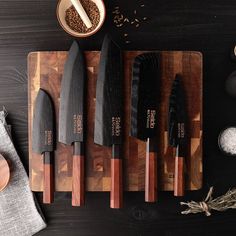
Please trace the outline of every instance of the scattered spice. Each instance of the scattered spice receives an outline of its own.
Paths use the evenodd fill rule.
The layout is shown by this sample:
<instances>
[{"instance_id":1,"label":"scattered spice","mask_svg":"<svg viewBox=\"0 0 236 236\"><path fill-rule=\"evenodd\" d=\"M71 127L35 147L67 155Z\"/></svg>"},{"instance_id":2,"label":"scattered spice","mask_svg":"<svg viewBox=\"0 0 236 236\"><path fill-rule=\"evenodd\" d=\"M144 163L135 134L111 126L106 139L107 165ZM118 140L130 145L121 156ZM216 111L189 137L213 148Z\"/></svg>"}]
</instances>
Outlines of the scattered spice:
<instances>
[{"instance_id":1,"label":"scattered spice","mask_svg":"<svg viewBox=\"0 0 236 236\"><path fill-rule=\"evenodd\" d=\"M113 17L113 22L117 28L121 28L125 26L126 25L131 25L135 27L136 29L140 27L142 24L142 22L147 21L148 17L144 16L141 15L141 9L139 8L143 8L145 5L143 2L139 3L138 8L133 10L133 16L127 16L124 11L121 10L119 6L115 6L112 12L114 16ZM128 34L124 33L123 35L125 40L125 43L128 44L132 41L128 40L127 41Z\"/></svg>"},{"instance_id":2,"label":"scattered spice","mask_svg":"<svg viewBox=\"0 0 236 236\"><path fill-rule=\"evenodd\" d=\"M74 6L72 6L66 10L66 14L65 18L66 22L71 29L77 32L82 33L88 33L94 30L98 25L100 21L100 15L99 10L97 6L93 1L89 0L80 0L80 1L92 24L92 26L91 28L87 28L80 17Z\"/></svg>"}]
</instances>

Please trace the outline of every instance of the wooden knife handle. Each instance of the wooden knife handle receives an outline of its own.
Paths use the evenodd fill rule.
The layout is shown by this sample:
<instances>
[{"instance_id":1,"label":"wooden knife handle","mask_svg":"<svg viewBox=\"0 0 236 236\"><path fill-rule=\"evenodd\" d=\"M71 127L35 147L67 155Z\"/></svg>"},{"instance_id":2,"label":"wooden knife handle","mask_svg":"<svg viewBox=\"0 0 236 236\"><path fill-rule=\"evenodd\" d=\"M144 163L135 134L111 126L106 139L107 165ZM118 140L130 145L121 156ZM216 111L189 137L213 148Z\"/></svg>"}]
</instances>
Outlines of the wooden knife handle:
<instances>
[{"instance_id":1,"label":"wooden knife handle","mask_svg":"<svg viewBox=\"0 0 236 236\"><path fill-rule=\"evenodd\" d=\"M155 146L154 140L150 139L147 139L146 148L146 163L145 182L145 201L148 202L156 202L157 198L157 154Z\"/></svg>"},{"instance_id":2,"label":"wooden knife handle","mask_svg":"<svg viewBox=\"0 0 236 236\"><path fill-rule=\"evenodd\" d=\"M184 166L184 157L176 156L175 159L175 169L174 186L174 196L184 196L185 188L185 183Z\"/></svg>"},{"instance_id":3,"label":"wooden knife handle","mask_svg":"<svg viewBox=\"0 0 236 236\"><path fill-rule=\"evenodd\" d=\"M118 209L123 207L123 184L122 165L122 161L120 151L121 153L120 146L121 145L113 145L112 150L111 169L111 184L110 203L110 207L113 208Z\"/></svg>"},{"instance_id":4,"label":"wooden knife handle","mask_svg":"<svg viewBox=\"0 0 236 236\"><path fill-rule=\"evenodd\" d=\"M54 199L54 172L53 157L53 153L51 152L45 152L44 155L44 186L43 199L43 203L48 204L53 203Z\"/></svg>"},{"instance_id":5,"label":"wooden knife handle","mask_svg":"<svg viewBox=\"0 0 236 236\"><path fill-rule=\"evenodd\" d=\"M84 197L85 193L85 187L84 168L84 156L83 143L78 142L74 142L73 157L73 162L72 181L72 206L80 206L84 205L85 199Z\"/></svg>"}]
</instances>

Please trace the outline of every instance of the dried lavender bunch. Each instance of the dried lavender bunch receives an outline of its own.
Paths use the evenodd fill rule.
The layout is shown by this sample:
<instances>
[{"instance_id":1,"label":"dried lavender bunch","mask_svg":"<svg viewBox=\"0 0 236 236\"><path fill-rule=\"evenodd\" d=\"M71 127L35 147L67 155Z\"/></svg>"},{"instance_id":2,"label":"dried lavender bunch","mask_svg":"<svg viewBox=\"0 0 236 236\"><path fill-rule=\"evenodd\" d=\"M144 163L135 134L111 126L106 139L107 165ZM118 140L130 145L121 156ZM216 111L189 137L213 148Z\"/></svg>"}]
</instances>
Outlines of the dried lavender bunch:
<instances>
[{"instance_id":1,"label":"dried lavender bunch","mask_svg":"<svg viewBox=\"0 0 236 236\"><path fill-rule=\"evenodd\" d=\"M181 214L194 214L198 213L205 212L206 216L210 216L211 214L211 210L221 211L225 211L229 209L235 209L236 207L236 188L229 190L225 194L214 199L212 197L213 191L213 187L211 187L204 201L198 202L193 201L187 202L182 202L179 204L189 206L186 210L181 212Z\"/></svg>"}]
</instances>

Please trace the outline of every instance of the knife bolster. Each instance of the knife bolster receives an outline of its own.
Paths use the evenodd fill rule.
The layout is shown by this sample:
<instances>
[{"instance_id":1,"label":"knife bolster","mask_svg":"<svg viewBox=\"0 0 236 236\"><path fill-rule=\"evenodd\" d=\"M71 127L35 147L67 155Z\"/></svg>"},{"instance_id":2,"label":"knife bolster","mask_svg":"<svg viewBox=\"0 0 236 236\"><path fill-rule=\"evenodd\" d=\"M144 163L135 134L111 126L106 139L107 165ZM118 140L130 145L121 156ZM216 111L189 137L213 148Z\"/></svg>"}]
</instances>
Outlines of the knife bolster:
<instances>
[{"instance_id":1,"label":"knife bolster","mask_svg":"<svg viewBox=\"0 0 236 236\"><path fill-rule=\"evenodd\" d=\"M114 145L116 144L112 145L112 158L115 159L121 159L121 149L120 145Z\"/></svg>"},{"instance_id":2,"label":"knife bolster","mask_svg":"<svg viewBox=\"0 0 236 236\"><path fill-rule=\"evenodd\" d=\"M84 145L80 142L74 142L73 149L73 155L76 156L81 157L79 156L84 156Z\"/></svg>"},{"instance_id":3,"label":"knife bolster","mask_svg":"<svg viewBox=\"0 0 236 236\"><path fill-rule=\"evenodd\" d=\"M45 165L47 164L51 165L49 164L53 165L54 164L53 161L53 157L51 152L46 152L45 151L43 160Z\"/></svg>"}]
</instances>

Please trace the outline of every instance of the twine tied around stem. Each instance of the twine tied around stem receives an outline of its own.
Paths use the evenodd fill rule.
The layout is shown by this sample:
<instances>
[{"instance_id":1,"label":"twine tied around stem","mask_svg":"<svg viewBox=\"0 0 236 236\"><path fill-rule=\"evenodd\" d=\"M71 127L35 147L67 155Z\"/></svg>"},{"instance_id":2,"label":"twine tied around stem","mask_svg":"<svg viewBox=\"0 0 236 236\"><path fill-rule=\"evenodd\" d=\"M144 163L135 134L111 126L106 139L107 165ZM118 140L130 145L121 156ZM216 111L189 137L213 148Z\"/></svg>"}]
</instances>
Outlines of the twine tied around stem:
<instances>
[{"instance_id":1,"label":"twine tied around stem","mask_svg":"<svg viewBox=\"0 0 236 236\"><path fill-rule=\"evenodd\" d=\"M204 212L206 216L211 216L211 210L222 211L224 211L228 209L236 209L236 188L229 190L225 194L214 199L213 200L212 194L213 196L213 187L211 187L206 197L203 201L197 202L193 201L187 202L180 202L181 205L186 205L188 208L180 213L182 214L194 214Z\"/></svg>"}]
</instances>

